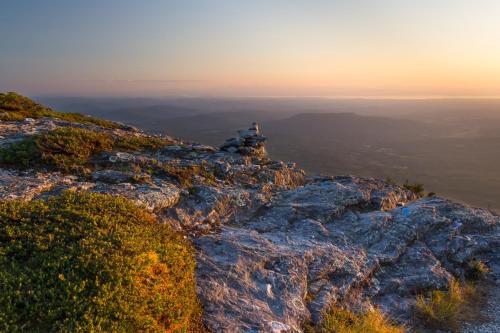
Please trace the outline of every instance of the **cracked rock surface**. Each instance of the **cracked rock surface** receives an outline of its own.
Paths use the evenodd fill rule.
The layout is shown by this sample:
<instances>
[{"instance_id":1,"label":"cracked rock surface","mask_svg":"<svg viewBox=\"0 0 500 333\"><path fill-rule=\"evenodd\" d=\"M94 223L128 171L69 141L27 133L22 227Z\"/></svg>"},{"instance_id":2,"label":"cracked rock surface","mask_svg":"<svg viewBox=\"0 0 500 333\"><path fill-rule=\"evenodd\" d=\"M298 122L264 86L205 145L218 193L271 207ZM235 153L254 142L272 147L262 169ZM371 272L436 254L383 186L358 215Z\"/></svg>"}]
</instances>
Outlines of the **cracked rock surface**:
<instances>
[{"instance_id":1,"label":"cracked rock surface","mask_svg":"<svg viewBox=\"0 0 500 333\"><path fill-rule=\"evenodd\" d=\"M170 145L154 151L104 155L95 158L94 169L90 175L66 175L45 170L26 170L0 169L0 198L6 200L44 198L64 190L85 190L126 196L156 214L162 223L168 223L191 239L196 249L198 293L204 308L204 323L213 332L303 332L304 323L320 323L322 312L335 302L349 302L361 308L378 306L393 319L403 323L410 323L417 292L445 288L453 278L464 278L469 261L480 260L487 264L494 279L500 275L500 218L487 210L474 208L439 197L418 198L407 189L378 180L351 176L333 177L309 177L292 163L274 161L263 155L242 154L177 140ZM28 135L68 125L62 121L46 119L0 123L0 146L6 146ZM107 130L91 125L80 125L99 130L114 131L112 135L147 135L135 129ZM182 174L175 170L194 170L188 185L179 178ZM261 133L245 133L249 137Z\"/></svg>"}]
</instances>

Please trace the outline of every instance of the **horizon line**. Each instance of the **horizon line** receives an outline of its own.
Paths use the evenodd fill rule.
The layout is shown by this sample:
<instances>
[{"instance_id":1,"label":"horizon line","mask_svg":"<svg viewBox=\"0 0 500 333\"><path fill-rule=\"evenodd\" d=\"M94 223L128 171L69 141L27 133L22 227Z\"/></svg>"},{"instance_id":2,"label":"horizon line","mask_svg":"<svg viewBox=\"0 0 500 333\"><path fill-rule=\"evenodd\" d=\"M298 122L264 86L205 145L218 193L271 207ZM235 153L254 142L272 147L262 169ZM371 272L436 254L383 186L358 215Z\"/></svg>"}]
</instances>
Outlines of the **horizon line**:
<instances>
[{"instance_id":1,"label":"horizon line","mask_svg":"<svg viewBox=\"0 0 500 333\"><path fill-rule=\"evenodd\" d=\"M500 95L238 95L234 96L230 95L192 95L188 94L178 95L118 95L113 94L105 95L75 95L71 94L66 95L48 94L33 94L32 97L37 98L141 98L164 99L178 98L183 99L256 99L326 99L324 100L347 99L374 100L459 100L463 99L472 100L485 100L500 99Z\"/></svg>"}]
</instances>

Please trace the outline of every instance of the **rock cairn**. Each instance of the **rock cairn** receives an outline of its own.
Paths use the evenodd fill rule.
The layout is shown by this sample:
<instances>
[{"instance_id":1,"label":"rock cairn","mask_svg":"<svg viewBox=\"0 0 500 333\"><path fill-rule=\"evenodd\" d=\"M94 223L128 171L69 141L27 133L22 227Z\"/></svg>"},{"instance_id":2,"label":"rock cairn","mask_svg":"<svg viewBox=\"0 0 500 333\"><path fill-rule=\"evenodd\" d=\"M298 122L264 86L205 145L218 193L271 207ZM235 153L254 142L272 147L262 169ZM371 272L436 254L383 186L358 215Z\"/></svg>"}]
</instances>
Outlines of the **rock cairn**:
<instances>
[{"instance_id":1,"label":"rock cairn","mask_svg":"<svg viewBox=\"0 0 500 333\"><path fill-rule=\"evenodd\" d=\"M258 123L254 122L250 128L246 130L239 130L238 133L239 136L228 139L220 148L224 151L232 153L238 153L242 155L261 157L266 156L266 151L264 145L267 139L267 138L260 133L260 129Z\"/></svg>"}]
</instances>

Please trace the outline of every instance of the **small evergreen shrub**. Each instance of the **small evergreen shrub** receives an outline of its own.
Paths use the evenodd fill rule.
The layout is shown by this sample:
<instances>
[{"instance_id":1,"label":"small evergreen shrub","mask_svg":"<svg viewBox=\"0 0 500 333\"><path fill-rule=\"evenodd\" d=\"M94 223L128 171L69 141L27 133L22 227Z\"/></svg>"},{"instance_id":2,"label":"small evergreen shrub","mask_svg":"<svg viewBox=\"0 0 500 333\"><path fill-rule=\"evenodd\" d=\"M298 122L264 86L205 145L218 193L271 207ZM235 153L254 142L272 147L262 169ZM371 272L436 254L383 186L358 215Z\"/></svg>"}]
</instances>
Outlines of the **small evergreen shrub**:
<instances>
[{"instance_id":1,"label":"small evergreen shrub","mask_svg":"<svg viewBox=\"0 0 500 333\"><path fill-rule=\"evenodd\" d=\"M195 177L201 177L206 184L215 185L217 181L215 176L213 172L209 169L205 163L203 163L200 165L180 166L168 164L162 165L157 172L164 173L168 176L173 178L178 181L181 186L187 188L192 188Z\"/></svg>"},{"instance_id":2,"label":"small evergreen shrub","mask_svg":"<svg viewBox=\"0 0 500 333\"><path fill-rule=\"evenodd\" d=\"M5 332L201 332L200 307L195 290L193 249L181 236L173 232L168 226L157 223L152 215L123 198L100 194L67 192L44 201L0 201L0 331Z\"/></svg>"},{"instance_id":3,"label":"small evergreen shrub","mask_svg":"<svg viewBox=\"0 0 500 333\"><path fill-rule=\"evenodd\" d=\"M0 166L13 166L21 168L27 168L43 164L42 157L40 150L36 143L35 138L31 137L14 143L0 150Z\"/></svg>"},{"instance_id":4,"label":"small evergreen shrub","mask_svg":"<svg viewBox=\"0 0 500 333\"><path fill-rule=\"evenodd\" d=\"M44 162L60 170L69 171L83 166L88 163L90 157L103 151L108 151L112 150L114 141L110 135L93 131L78 128L64 127L43 134L34 139L39 149Z\"/></svg>"},{"instance_id":5,"label":"small evergreen shrub","mask_svg":"<svg viewBox=\"0 0 500 333\"><path fill-rule=\"evenodd\" d=\"M424 195L424 188L423 184L419 183L410 183L409 184L408 179L403 186L406 189L412 192L418 196L421 197Z\"/></svg>"},{"instance_id":6,"label":"small evergreen shrub","mask_svg":"<svg viewBox=\"0 0 500 333\"><path fill-rule=\"evenodd\" d=\"M126 136L116 139L110 135L103 132L99 132L80 128L68 127L61 127L52 131L26 138L7 147L0 150L0 165L8 167L25 168L45 167L66 172L75 171L79 171L88 164L92 156L104 151L118 150L123 151L152 150L170 144L170 140L154 137L140 137Z\"/></svg>"},{"instance_id":7,"label":"small evergreen shrub","mask_svg":"<svg viewBox=\"0 0 500 333\"><path fill-rule=\"evenodd\" d=\"M405 329L392 323L381 311L377 309L361 314L356 314L350 311L337 306L333 306L323 316L323 320L319 332L324 333L404 333Z\"/></svg>"},{"instance_id":8,"label":"small evergreen shrub","mask_svg":"<svg viewBox=\"0 0 500 333\"><path fill-rule=\"evenodd\" d=\"M83 167L88 161L91 156L102 151L112 150L113 144L113 138L106 134L79 128L65 127L55 129L55 130L24 139L0 150L0 165L21 168L28 168L44 166L59 170L70 171Z\"/></svg>"},{"instance_id":9,"label":"small evergreen shrub","mask_svg":"<svg viewBox=\"0 0 500 333\"><path fill-rule=\"evenodd\" d=\"M485 278L486 276L490 271L490 270L486 264L482 261L478 259L475 259L470 261L467 265L466 270L467 277L471 280L480 280Z\"/></svg>"}]
</instances>

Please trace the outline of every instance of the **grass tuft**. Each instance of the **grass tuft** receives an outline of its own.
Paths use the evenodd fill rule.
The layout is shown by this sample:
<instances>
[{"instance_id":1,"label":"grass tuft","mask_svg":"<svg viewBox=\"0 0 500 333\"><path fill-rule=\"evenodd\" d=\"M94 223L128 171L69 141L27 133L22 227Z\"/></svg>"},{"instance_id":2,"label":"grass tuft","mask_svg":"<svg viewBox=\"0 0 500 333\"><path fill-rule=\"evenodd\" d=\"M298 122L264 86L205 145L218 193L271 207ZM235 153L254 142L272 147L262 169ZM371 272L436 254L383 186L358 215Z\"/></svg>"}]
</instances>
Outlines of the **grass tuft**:
<instances>
[{"instance_id":1,"label":"grass tuft","mask_svg":"<svg viewBox=\"0 0 500 333\"><path fill-rule=\"evenodd\" d=\"M482 261L478 259L475 259L470 261L467 265L466 276L471 280L480 280L485 278L486 276L490 271L490 270L486 264Z\"/></svg>"},{"instance_id":2,"label":"grass tuft","mask_svg":"<svg viewBox=\"0 0 500 333\"><path fill-rule=\"evenodd\" d=\"M431 292L427 295L420 295L417 297L416 310L416 317L425 327L433 329L458 332L463 321L469 319L473 319L474 308L474 304L479 301L480 295L477 287L470 283L461 284L456 281L452 281L447 291L436 290Z\"/></svg>"},{"instance_id":3,"label":"grass tuft","mask_svg":"<svg viewBox=\"0 0 500 333\"><path fill-rule=\"evenodd\" d=\"M0 201L0 282L2 289L0 296L0 331L5 332L199 332L203 329L199 322L201 312L195 286L193 249L182 237L171 230L168 226L159 224L152 215L123 198L100 194L65 192L61 195L48 199L29 202L15 201Z\"/></svg>"},{"instance_id":4,"label":"grass tuft","mask_svg":"<svg viewBox=\"0 0 500 333\"><path fill-rule=\"evenodd\" d=\"M357 314L337 306L334 306L324 314L322 323L319 331L323 333L402 333L406 331L402 326L398 326L392 323L380 310L376 309L367 312L363 314Z\"/></svg>"},{"instance_id":5,"label":"grass tuft","mask_svg":"<svg viewBox=\"0 0 500 333\"><path fill-rule=\"evenodd\" d=\"M424 185L420 183L409 183L407 179L404 185L403 183L403 187L408 190L412 192L416 195L420 197L422 197L424 194Z\"/></svg>"}]
</instances>

